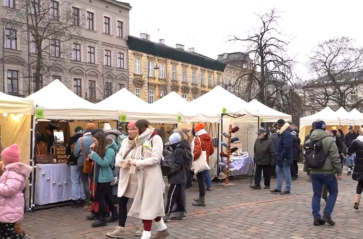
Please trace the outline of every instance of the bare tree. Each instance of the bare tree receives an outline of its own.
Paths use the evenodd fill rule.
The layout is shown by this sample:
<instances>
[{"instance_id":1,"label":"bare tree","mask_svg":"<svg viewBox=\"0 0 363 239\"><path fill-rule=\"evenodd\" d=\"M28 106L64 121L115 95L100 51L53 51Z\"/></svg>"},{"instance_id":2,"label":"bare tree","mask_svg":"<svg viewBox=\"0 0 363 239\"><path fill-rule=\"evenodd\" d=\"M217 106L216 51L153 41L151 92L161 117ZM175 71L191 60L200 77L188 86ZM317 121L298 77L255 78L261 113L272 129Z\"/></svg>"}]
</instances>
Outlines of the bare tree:
<instances>
[{"instance_id":1,"label":"bare tree","mask_svg":"<svg viewBox=\"0 0 363 239\"><path fill-rule=\"evenodd\" d=\"M56 64L63 65L69 63L69 58L72 57L71 48L71 42L73 39L82 40L81 35L82 25L84 21L80 9L71 7L75 4L76 0L45 1L35 0L23 0L17 2L17 11L7 11L5 18L16 27L20 41L28 46L28 55L29 73L31 74L32 69L36 71L33 75L33 80L35 91L39 90L43 84L43 75L50 73Z\"/></svg>"},{"instance_id":2,"label":"bare tree","mask_svg":"<svg viewBox=\"0 0 363 239\"><path fill-rule=\"evenodd\" d=\"M337 108L342 107L348 109L356 108L362 106L363 100L357 97L357 93L362 90L363 76L363 48L354 46L354 40L348 37L342 37L338 38L334 38L319 44L312 51L309 57L308 67L313 75L314 79L309 81L304 87L305 99L310 103L311 109L318 110L327 106L334 106Z\"/></svg>"},{"instance_id":3,"label":"bare tree","mask_svg":"<svg viewBox=\"0 0 363 239\"><path fill-rule=\"evenodd\" d=\"M256 15L259 17L261 25L258 29L252 31L247 37L243 38L235 36L230 40L241 42L247 44L247 49L246 54L253 57L252 67L250 71L245 71L234 81L233 88L238 87L244 87L246 100L250 100L256 98L261 102L265 104L269 101L269 95L273 96L275 92L271 92L267 94L266 89L267 85L271 85L269 81L277 81L277 77L281 80L286 81L285 76L285 72L280 70L281 67L288 68L291 66L293 61L289 59L284 55L290 42L284 40L283 34L278 29L278 23L281 19L276 9L272 9L270 12L262 15Z\"/></svg>"}]
</instances>

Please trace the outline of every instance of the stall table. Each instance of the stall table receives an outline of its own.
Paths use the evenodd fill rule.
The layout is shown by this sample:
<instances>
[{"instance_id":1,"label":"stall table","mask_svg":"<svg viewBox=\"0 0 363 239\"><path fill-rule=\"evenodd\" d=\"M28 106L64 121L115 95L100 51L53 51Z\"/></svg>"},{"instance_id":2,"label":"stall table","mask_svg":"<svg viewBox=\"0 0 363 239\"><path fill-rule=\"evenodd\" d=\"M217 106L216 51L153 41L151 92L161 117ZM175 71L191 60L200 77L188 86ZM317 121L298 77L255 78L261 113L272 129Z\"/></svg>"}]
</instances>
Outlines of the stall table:
<instances>
[{"instance_id":1,"label":"stall table","mask_svg":"<svg viewBox=\"0 0 363 239\"><path fill-rule=\"evenodd\" d=\"M230 169L235 168L235 170L231 171L230 172L230 176L247 175L252 175L254 164L253 159L247 154L243 155L235 156L231 155L230 158ZM222 157L222 163L226 164L226 157ZM223 166L223 170L224 172L224 168Z\"/></svg>"}]
</instances>

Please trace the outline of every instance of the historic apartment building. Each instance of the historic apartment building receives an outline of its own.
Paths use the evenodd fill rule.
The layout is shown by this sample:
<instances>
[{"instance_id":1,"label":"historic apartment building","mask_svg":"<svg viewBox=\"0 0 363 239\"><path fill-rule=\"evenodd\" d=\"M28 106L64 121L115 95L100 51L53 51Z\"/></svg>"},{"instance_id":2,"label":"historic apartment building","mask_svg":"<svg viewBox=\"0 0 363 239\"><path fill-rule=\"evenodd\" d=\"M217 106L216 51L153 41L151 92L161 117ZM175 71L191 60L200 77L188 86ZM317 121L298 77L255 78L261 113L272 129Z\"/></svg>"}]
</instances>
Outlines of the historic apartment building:
<instances>
[{"instance_id":1,"label":"historic apartment building","mask_svg":"<svg viewBox=\"0 0 363 239\"><path fill-rule=\"evenodd\" d=\"M129 33L129 13L131 6L127 3L111 0L50 0L46 1L34 0L29 1L32 5L27 12L23 5L25 0L2 0L0 11L4 31L0 33L4 40L4 49L1 59L2 66L0 68L5 80L0 82L0 90L12 95L27 96L35 91L35 83L34 76L38 51L34 37L34 27L30 27L33 32L24 29L25 23L21 27L19 22L32 24L36 15L48 16L42 22L38 24L40 29L64 25L71 21L70 31L74 31L63 37L52 33L48 40L44 35L42 53L43 59L41 88L55 79L61 80L69 89L73 90L76 94L93 102L99 101L107 97L123 87L128 87L128 52L126 40ZM39 34L44 33L39 29Z\"/></svg>"},{"instance_id":2,"label":"historic apartment building","mask_svg":"<svg viewBox=\"0 0 363 239\"><path fill-rule=\"evenodd\" d=\"M132 36L128 36L129 60L129 72L130 86L129 90L142 99L150 103L152 103L172 91L176 92L188 101L190 101L209 91L214 87L222 84L222 77L226 64L204 56L195 52L194 48L184 49L184 45L176 44L175 48L165 45L165 41L162 39L158 42L152 42L148 34L142 33L140 38Z\"/></svg>"}]
</instances>

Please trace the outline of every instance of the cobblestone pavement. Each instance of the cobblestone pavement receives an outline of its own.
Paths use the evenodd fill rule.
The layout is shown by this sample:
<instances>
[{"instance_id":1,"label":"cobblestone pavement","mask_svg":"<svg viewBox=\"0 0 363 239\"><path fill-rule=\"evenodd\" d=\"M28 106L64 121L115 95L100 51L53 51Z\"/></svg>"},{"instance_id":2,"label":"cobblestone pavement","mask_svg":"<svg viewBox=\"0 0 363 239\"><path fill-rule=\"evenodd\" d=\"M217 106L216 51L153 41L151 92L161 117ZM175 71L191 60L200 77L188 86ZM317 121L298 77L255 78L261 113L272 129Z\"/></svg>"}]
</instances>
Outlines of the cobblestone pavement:
<instances>
[{"instance_id":1,"label":"cobblestone pavement","mask_svg":"<svg viewBox=\"0 0 363 239\"><path fill-rule=\"evenodd\" d=\"M339 197L333 215L337 225L316 227L312 226L311 203L311 185L307 180L307 176L300 172L301 179L293 182L291 195L284 196L271 194L268 190L253 190L249 188L250 179L241 179L232 181L236 185L227 187L214 184L213 192L207 192L207 205L204 209L191 206L193 199L198 196L195 186L187 190L188 208L188 216L186 220L180 221L173 221L167 224L171 234L170 238L186 239L199 238L213 239L222 238L234 239L251 238L257 239L266 238L296 239L327 238L343 238L347 239L360 238L362 233L363 211L354 211L353 206L353 200L355 193L356 182L352 181L351 177L345 176L339 182ZM72 209L68 206L27 213L22 225L24 230L29 234L29 239L64 239L68 238L77 239L92 239L105 238L106 232L112 231L116 223L110 224L106 227L100 228L90 228L90 221L86 221L85 217L89 213L83 209ZM126 229L127 239L134 238L134 233L141 224L139 219L128 218ZM277 184L275 179L271 183L272 188ZM322 200L322 210L325 204Z\"/></svg>"}]
</instances>

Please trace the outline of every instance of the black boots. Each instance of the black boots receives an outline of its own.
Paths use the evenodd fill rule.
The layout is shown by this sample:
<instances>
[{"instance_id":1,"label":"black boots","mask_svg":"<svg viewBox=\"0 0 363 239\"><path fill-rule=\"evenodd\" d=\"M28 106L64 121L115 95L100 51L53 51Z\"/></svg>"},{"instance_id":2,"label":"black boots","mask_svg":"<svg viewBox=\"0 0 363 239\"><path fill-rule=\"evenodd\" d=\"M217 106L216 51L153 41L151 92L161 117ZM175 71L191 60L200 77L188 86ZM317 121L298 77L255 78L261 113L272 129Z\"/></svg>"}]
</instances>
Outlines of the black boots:
<instances>
[{"instance_id":1,"label":"black boots","mask_svg":"<svg viewBox=\"0 0 363 239\"><path fill-rule=\"evenodd\" d=\"M329 216L325 214L324 215L321 220L327 223L332 226L336 224L335 223L332 219L331 216Z\"/></svg>"},{"instance_id":2,"label":"black boots","mask_svg":"<svg viewBox=\"0 0 363 239\"><path fill-rule=\"evenodd\" d=\"M118 221L118 214L116 206L115 208L111 213L111 217L108 217L106 221L108 222L106 223L114 222Z\"/></svg>"},{"instance_id":3,"label":"black boots","mask_svg":"<svg viewBox=\"0 0 363 239\"><path fill-rule=\"evenodd\" d=\"M313 225L316 226L324 225L325 223L326 222L321 219L314 219Z\"/></svg>"},{"instance_id":4,"label":"black boots","mask_svg":"<svg viewBox=\"0 0 363 239\"><path fill-rule=\"evenodd\" d=\"M107 226L106 217L104 216L100 217L99 219L92 223L92 227L100 227Z\"/></svg>"},{"instance_id":5,"label":"black boots","mask_svg":"<svg viewBox=\"0 0 363 239\"><path fill-rule=\"evenodd\" d=\"M94 220L98 219L98 214L94 213L93 213L85 218L88 220Z\"/></svg>"},{"instance_id":6,"label":"black boots","mask_svg":"<svg viewBox=\"0 0 363 239\"><path fill-rule=\"evenodd\" d=\"M76 200L72 200L71 208L78 208L78 201Z\"/></svg>"}]
</instances>

